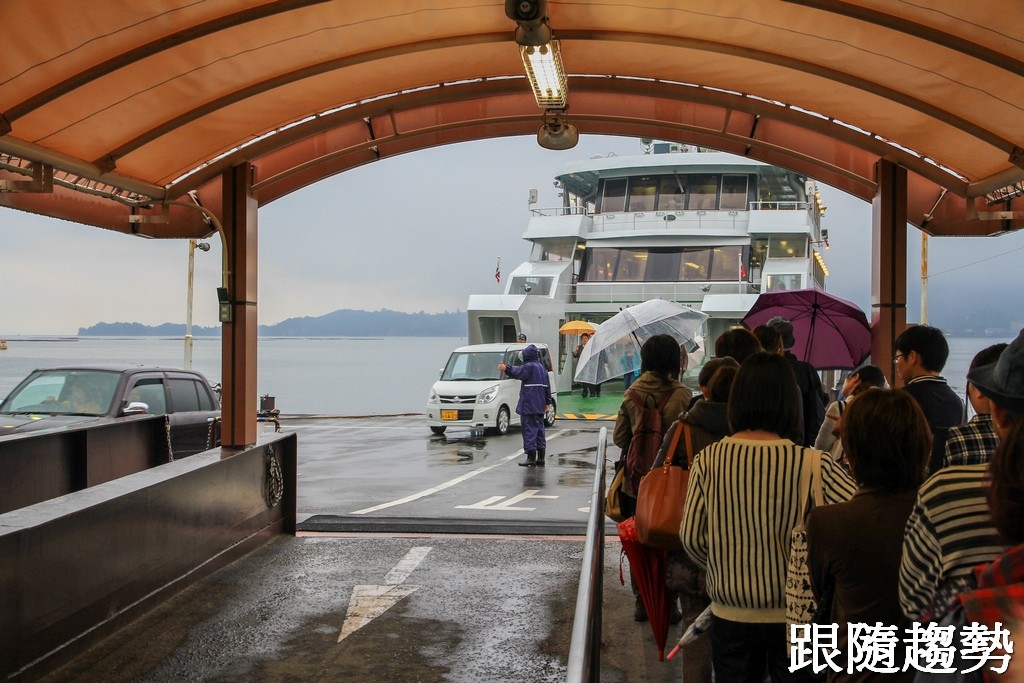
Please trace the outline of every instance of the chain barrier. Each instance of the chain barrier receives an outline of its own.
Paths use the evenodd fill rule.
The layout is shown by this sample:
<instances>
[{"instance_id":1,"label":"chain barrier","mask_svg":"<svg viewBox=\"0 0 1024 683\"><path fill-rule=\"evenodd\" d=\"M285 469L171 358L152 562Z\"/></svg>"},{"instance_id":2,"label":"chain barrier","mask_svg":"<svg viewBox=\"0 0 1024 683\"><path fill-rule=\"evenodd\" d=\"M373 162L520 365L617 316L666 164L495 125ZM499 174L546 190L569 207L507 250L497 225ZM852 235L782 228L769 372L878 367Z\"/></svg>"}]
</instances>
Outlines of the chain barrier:
<instances>
[{"instance_id":1,"label":"chain barrier","mask_svg":"<svg viewBox=\"0 0 1024 683\"><path fill-rule=\"evenodd\" d=\"M268 445L266 451L266 462L265 497L268 508L272 508L282 501L284 489L284 479L281 467L275 455L275 450L273 445Z\"/></svg>"},{"instance_id":2,"label":"chain barrier","mask_svg":"<svg viewBox=\"0 0 1024 683\"><path fill-rule=\"evenodd\" d=\"M168 462L172 462L175 460L171 438L171 426L169 414L165 414L165 433L168 458Z\"/></svg>"},{"instance_id":3,"label":"chain barrier","mask_svg":"<svg viewBox=\"0 0 1024 683\"><path fill-rule=\"evenodd\" d=\"M219 416L208 420L208 431L206 441L206 450L210 450L218 445L214 441L214 432L215 426L220 420Z\"/></svg>"}]
</instances>

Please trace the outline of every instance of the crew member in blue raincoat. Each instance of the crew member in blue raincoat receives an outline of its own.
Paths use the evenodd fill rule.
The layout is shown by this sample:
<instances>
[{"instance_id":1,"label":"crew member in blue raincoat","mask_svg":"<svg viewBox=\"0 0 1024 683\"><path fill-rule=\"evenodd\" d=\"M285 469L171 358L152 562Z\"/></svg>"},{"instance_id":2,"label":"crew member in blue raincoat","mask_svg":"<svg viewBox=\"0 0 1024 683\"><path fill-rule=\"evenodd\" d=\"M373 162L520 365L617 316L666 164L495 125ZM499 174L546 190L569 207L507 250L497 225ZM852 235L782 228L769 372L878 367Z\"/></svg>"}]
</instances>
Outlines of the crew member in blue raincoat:
<instances>
[{"instance_id":1,"label":"crew member in blue raincoat","mask_svg":"<svg viewBox=\"0 0 1024 683\"><path fill-rule=\"evenodd\" d=\"M520 462L519 466L545 466L546 447L544 414L548 405L553 405L548 372L539 361L540 354L536 346L530 343L521 353L524 363L519 366L510 366L501 361L497 367L510 377L521 381L520 396L516 411L521 417L523 443L527 458L525 462Z\"/></svg>"}]
</instances>

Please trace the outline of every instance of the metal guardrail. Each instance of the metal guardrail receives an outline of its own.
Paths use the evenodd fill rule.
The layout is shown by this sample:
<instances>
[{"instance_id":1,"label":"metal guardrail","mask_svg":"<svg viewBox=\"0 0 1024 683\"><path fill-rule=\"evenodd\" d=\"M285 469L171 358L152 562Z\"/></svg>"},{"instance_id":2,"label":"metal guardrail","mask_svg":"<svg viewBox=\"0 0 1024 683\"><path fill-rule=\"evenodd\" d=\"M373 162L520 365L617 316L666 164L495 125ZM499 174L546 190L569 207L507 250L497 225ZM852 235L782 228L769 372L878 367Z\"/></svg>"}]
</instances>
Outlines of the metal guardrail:
<instances>
[{"instance_id":1,"label":"metal guardrail","mask_svg":"<svg viewBox=\"0 0 1024 683\"><path fill-rule=\"evenodd\" d=\"M608 436L606 427L602 427L599 433L589 517L568 659L567 683L580 683L584 681L599 681L600 667L603 585L605 524L604 518L605 486L605 461Z\"/></svg>"}]
</instances>

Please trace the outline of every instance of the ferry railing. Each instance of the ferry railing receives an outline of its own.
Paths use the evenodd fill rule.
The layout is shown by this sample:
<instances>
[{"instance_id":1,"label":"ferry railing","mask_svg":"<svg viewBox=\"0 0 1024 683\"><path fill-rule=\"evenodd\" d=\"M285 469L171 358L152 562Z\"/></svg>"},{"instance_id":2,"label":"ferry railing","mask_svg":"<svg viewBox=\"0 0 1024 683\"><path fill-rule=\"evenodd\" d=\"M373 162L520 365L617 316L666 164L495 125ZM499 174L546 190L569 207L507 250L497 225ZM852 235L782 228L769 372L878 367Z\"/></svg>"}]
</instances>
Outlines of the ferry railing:
<instances>
[{"instance_id":1,"label":"ferry railing","mask_svg":"<svg viewBox=\"0 0 1024 683\"><path fill-rule=\"evenodd\" d=\"M628 212L601 213L592 215L594 232L653 230L704 230L733 231L739 233L746 233L749 223L749 212L741 210L704 210L659 210Z\"/></svg>"},{"instance_id":2,"label":"ferry railing","mask_svg":"<svg viewBox=\"0 0 1024 683\"><path fill-rule=\"evenodd\" d=\"M568 661L567 682L599 681L600 677L600 665L602 616L605 526L604 518L605 484L605 462L607 446L607 427L602 427L599 433L594 476L586 538L580 575Z\"/></svg>"},{"instance_id":3,"label":"ferry railing","mask_svg":"<svg viewBox=\"0 0 1024 683\"><path fill-rule=\"evenodd\" d=\"M627 304L637 303L654 298L662 298L675 301L690 301L702 299L706 293L734 293L754 294L758 291L754 284L745 280L733 281L670 283L580 282L573 285L560 285L559 298L578 303L604 303ZM563 286L569 291L562 291Z\"/></svg>"},{"instance_id":4,"label":"ferry railing","mask_svg":"<svg viewBox=\"0 0 1024 683\"><path fill-rule=\"evenodd\" d=\"M559 207L541 208L531 208L530 213L534 216L541 216L550 217L572 215L588 215L588 209L584 206L569 206L571 207L557 206Z\"/></svg>"}]
</instances>

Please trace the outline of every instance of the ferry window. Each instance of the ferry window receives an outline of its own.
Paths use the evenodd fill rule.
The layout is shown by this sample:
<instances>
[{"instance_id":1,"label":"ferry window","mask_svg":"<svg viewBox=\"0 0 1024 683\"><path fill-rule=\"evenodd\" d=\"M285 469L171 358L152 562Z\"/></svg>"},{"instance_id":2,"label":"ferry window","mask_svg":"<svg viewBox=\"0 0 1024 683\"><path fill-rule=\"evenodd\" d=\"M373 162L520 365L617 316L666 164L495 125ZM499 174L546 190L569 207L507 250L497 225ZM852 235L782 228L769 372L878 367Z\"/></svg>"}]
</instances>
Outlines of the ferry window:
<instances>
[{"instance_id":1,"label":"ferry window","mask_svg":"<svg viewBox=\"0 0 1024 683\"><path fill-rule=\"evenodd\" d=\"M627 179L611 179L605 181L600 205L598 209L598 213L606 213L621 212L625 210L626 193L627 183Z\"/></svg>"},{"instance_id":2,"label":"ferry window","mask_svg":"<svg viewBox=\"0 0 1024 683\"><path fill-rule=\"evenodd\" d=\"M749 266L751 273L751 282L760 282L761 273L767 256L768 241L767 238L752 238L751 243L749 261Z\"/></svg>"},{"instance_id":3,"label":"ferry window","mask_svg":"<svg viewBox=\"0 0 1024 683\"><path fill-rule=\"evenodd\" d=\"M630 179L629 197L629 211L649 211L654 210L657 185L657 178L649 177L639 177Z\"/></svg>"},{"instance_id":4,"label":"ferry window","mask_svg":"<svg viewBox=\"0 0 1024 683\"><path fill-rule=\"evenodd\" d=\"M691 174L688 179L689 199L687 208L691 210L714 210L717 206L718 176L707 174Z\"/></svg>"},{"instance_id":5,"label":"ferry window","mask_svg":"<svg viewBox=\"0 0 1024 683\"><path fill-rule=\"evenodd\" d=\"M666 211L683 210L685 207L686 181L686 177L675 174L672 176L662 176L660 180L657 209Z\"/></svg>"},{"instance_id":6,"label":"ferry window","mask_svg":"<svg viewBox=\"0 0 1024 683\"><path fill-rule=\"evenodd\" d=\"M704 281L708 280L708 269L711 252L706 249L684 251L681 255L681 260L679 274L679 281Z\"/></svg>"},{"instance_id":7,"label":"ferry window","mask_svg":"<svg viewBox=\"0 0 1024 683\"><path fill-rule=\"evenodd\" d=\"M646 250L626 250L624 249L620 251L617 267L613 279L617 281L642 281L645 272L647 255Z\"/></svg>"},{"instance_id":8,"label":"ferry window","mask_svg":"<svg viewBox=\"0 0 1024 683\"><path fill-rule=\"evenodd\" d=\"M678 249L650 249L648 253L645 281L667 282L676 281L680 268L681 254Z\"/></svg>"},{"instance_id":9,"label":"ferry window","mask_svg":"<svg viewBox=\"0 0 1024 683\"><path fill-rule=\"evenodd\" d=\"M550 293L552 278L548 277L526 277L518 276L511 279L509 294L546 295Z\"/></svg>"},{"instance_id":10,"label":"ferry window","mask_svg":"<svg viewBox=\"0 0 1024 683\"><path fill-rule=\"evenodd\" d=\"M747 209L747 188L748 178L744 175L724 175L722 179L722 188L721 209L726 210L743 210Z\"/></svg>"},{"instance_id":11,"label":"ferry window","mask_svg":"<svg viewBox=\"0 0 1024 683\"><path fill-rule=\"evenodd\" d=\"M807 255L807 236L800 234L780 234L769 237L768 254L768 258L805 258Z\"/></svg>"},{"instance_id":12,"label":"ferry window","mask_svg":"<svg viewBox=\"0 0 1024 683\"><path fill-rule=\"evenodd\" d=\"M614 277L616 263L618 259L618 250L611 248L597 248L587 250L587 263L585 270L584 281L611 281Z\"/></svg>"},{"instance_id":13,"label":"ferry window","mask_svg":"<svg viewBox=\"0 0 1024 683\"><path fill-rule=\"evenodd\" d=\"M555 240L539 240L535 244L531 253L531 260L538 261L568 261L572 260L575 250L575 244L571 243L560 242Z\"/></svg>"},{"instance_id":14,"label":"ferry window","mask_svg":"<svg viewBox=\"0 0 1024 683\"><path fill-rule=\"evenodd\" d=\"M712 254L710 274L709 280L718 281L738 281L742 254L742 246L725 246L713 249Z\"/></svg>"},{"instance_id":15,"label":"ferry window","mask_svg":"<svg viewBox=\"0 0 1024 683\"><path fill-rule=\"evenodd\" d=\"M766 276L766 284L769 291L798 290L802 288L801 276L798 274L777 274Z\"/></svg>"}]
</instances>

